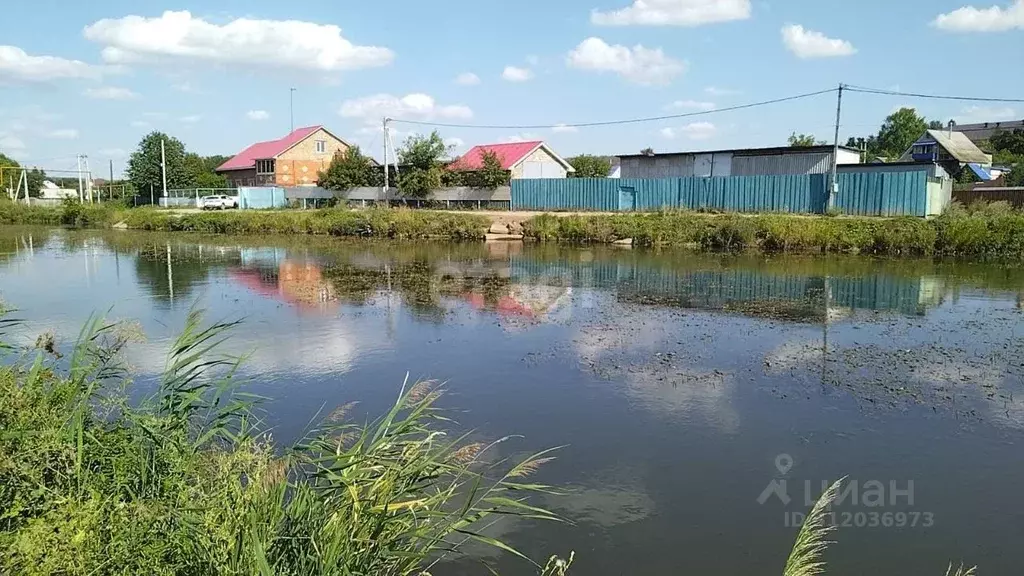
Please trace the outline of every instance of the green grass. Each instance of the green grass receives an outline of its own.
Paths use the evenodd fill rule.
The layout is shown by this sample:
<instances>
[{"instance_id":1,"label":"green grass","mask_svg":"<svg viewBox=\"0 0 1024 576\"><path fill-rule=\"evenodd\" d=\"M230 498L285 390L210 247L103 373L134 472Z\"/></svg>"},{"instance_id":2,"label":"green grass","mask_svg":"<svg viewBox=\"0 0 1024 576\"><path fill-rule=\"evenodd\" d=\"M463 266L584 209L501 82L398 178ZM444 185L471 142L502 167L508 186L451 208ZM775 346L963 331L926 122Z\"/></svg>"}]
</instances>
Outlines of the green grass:
<instances>
[{"instance_id":1,"label":"green grass","mask_svg":"<svg viewBox=\"0 0 1024 576\"><path fill-rule=\"evenodd\" d=\"M562 217L546 214L534 217L523 224L526 238L542 242L609 243L630 238L638 246L687 246L707 250L754 250L764 252L809 252L852 253L907 256L946 255L968 256L985 255L1016 257L1024 256L1024 212L989 207L972 211L954 209L934 219L906 217L888 218L805 216L774 214L747 216L733 214L717 215L672 211L646 214L580 215Z\"/></svg>"},{"instance_id":2,"label":"green grass","mask_svg":"<svg viewBox=\"0 0 1024 576\"><path fill-rule=\"evenodd\" d=\"M436 238L459 241L484 238L490 223L486 218L468 213L459 214L398 208L374 208L363 210L336 208L309 210L200 212L184 214L152 208L127 209L102 205L85 205L69 203L59 208L28 207L22 204L0 201L0 224L27 224L105 228L120 224L135 230L245 235L296 234L404 239Z\"/></svg>"},{"instance_id":3,"label":"green grass","mask_svg":"<svg viewBox=\"0 0 1024 576\"><path fill-rule=\"evenodd\" d=\"M529 494L552 490L525 478L551 458L550 450L522 459L497 459L494 445L474 444L446 434L447 421L435 405L442 392L430 382L404 386L391 410L370 424L348 423L345 406L314 419L313 430L294 446L281 448L258 425L257 399L242 393L235 375L242 359L222 356L216 351L232 324L205 325L194 311L170 351L158 390L139 404L128 404L123 393L128 377L119 357L135 336L122 325L91 319L70 356L60 361L52 349L17 353L6 347L8 365L0 370L0 573L34 576L55 574L280 575L420 574L441 559L455 556L465 542L479 541L531 562L511 547L481 532L496 519L511 515L542 521L559 521L554 514L529 504ZM567 563L552 559L546 567L533 564L538 573L563 574Z\"/></svg>"}]
</instances>

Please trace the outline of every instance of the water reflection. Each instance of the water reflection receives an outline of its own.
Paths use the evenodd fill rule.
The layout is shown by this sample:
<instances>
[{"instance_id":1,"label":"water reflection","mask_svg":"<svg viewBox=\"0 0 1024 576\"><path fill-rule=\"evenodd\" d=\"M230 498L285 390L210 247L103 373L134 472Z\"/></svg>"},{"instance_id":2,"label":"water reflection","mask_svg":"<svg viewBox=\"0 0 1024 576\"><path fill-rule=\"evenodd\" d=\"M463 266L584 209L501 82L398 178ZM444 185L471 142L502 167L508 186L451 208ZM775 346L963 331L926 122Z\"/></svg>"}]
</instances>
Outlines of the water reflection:
<instances>
[{"instance_id":1,"label":"water reflection","mask_svg":"<svg viewBox=\"0 0 1024 576\"><path fill-rule=\"evenodd\" d=\"M1004 506L1013 481L1024 472L1015 444L1024 440L1024 334L1021 307L1024 267L1006 265L854 258L768 257L505 244L373 243L311 238L246 238L0 229L0 296L29 320L22 343L49 329L72 340L89 312L110 310L111 317L137 320L150 340L130 348L130 361L143 385L163 368L166 348L195 302L217 319L243 319L225 351L250 355L245 373L258 393L276 399L267 405L267 418L279 440L297 437L319 409L357 400L367 416L390 404L405 373L449 382L459 425L490 441L511 433L525 435L520 451L568 445L537 481L567 487L567 494L545 503L577 522L571 527L507 521L490 529L537 558L575 548L584 574L670 573L683 564L700 573L751 574L782 561L794 533L756 501L781 451L796 457L798 477L817 480L845 475L918 481L921 503L943 521L928 533L842 532L836 563L839 573L927 573L953 555L982 563L988 573L1009 573L1017 565L999 553L1011 547L1020 528ZM501 573L520 573L522 565L500 565ZM476 565L444 572L478 574ZM742 541L746 554L730 553Z\"/></svg>"}]
</instances>

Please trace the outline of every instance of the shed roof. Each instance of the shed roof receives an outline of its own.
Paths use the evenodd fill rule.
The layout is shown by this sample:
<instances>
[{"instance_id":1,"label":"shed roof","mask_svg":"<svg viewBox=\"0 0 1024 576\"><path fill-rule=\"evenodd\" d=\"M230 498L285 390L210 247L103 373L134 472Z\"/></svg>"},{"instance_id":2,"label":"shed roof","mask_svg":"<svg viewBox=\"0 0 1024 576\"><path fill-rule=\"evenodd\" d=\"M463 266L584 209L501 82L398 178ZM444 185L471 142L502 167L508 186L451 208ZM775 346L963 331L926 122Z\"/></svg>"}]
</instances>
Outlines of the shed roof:
<instances>
[{"instance_id":1,"label":"shed roof","mask_svg":"<svg viewBox=\"0 0 1024 576\"><path fill-rule=\"evenodd\" d=\"M301 142L323 127L318 125L295 129L289 134L281 139L261 142L253 144L218 167L216 171L222 171L241 170L254 168L256 160L274 158Z\"/></svg>"},{"instance_id":2,"label":"shed roof","mask_svg":"<svg viewBox=\"0 0 1024 576\"><path fill-rule=\"evenodd\" d=\"M491 152L495 154L504 170L510 170L524 160L538 148L542 148L547 152L570 172L574 171L571 165L552 150L543 141L531 141L511 143L481 145L475 146L450 164L448 169L470 171L483 169L483 157L486 152Z\"/></svg>"},{"instance_id":3,"label":"shed roof","mask_svg":"<svg viewBox=\"0 0 1024 576\"><path fill-rule=\"evenodd\" d=\"M832 153L834 145L822 145L820 146L789 146L754 148L707 150L677 152L657 153L653 156L672 156L706 154L714 154L731 153L737 156L775 155L820 153ZM637 158L650 157L645 154L627 154L617 156L621 158ZM858 149L840 145L838 149L860 153Z\"/></svg>"}]
</instances>

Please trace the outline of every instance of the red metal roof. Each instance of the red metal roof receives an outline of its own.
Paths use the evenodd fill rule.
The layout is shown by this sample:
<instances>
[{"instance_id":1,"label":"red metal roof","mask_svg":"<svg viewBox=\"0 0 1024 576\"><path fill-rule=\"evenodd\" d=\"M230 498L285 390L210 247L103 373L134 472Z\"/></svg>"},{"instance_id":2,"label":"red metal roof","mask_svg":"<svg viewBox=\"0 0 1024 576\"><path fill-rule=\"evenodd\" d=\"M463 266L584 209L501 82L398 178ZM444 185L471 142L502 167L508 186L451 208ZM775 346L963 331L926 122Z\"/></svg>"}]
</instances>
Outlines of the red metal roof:
<instances>
[{"instance_id":1,"label":"red metal roof","mask_svg":"<svg viewBox=\"0 0 1024 576\"><path fill-rule=\"evenodd\" d=\"M495 144L475 146L462 156L449 165L449 169L456 170L482 170L484 152L489 151L494 153L500 161L504 170L509 170L542 143L541 141L532 141L503 144Z\"/></svg>"},{"instance_id":2,"label":"red metal roof","mask_svg":"<svg viewBox=\"0 0 1024 576\"><path fill-rule=\"evenodd\" d=\"M310 126L296 129L282 139L255 143L244 150L217 168L218 171L240 170L254 168L256 159L269 159L274 158L288 149L297 144L321 128L323 126Z\"/></svg>"}]
</instances>

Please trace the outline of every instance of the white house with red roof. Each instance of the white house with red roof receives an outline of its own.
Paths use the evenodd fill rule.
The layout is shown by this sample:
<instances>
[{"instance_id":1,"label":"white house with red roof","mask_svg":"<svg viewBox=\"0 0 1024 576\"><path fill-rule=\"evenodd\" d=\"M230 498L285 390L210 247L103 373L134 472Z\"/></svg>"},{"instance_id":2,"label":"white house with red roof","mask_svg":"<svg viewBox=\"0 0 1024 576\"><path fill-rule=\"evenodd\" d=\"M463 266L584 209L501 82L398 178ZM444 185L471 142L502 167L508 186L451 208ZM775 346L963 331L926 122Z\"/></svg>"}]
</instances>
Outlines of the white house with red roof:
<instances>
[{"instance_id":1,"label":"white house with red roof","mask_svg":"<svg viewBox=\"0 0 1024 576\"><path fill-rule=\"evenodd\" d=\"M296 129L281 139L255 143L244 150L217 168L216 172L224 175L232 186L316 186L319 172L327 168L336 153L346 153L350 145L321 126L311 126Z\"/></svg>"},{"instance_id":2,"label":"white house with red roof","mask_svg":"<svg viewBox=\"0 0 1024 576\"><path fill-rule=\"evenodd\" d=\"M493 152L501 163L502 168L509 171L512 179L567 178L568 173L576 172L574 168L542 141L481 145L476 146L447 166L450 170L465 171L474 171L483 169L483 157L486 152Z\"/></svg>"}]
</instances>

